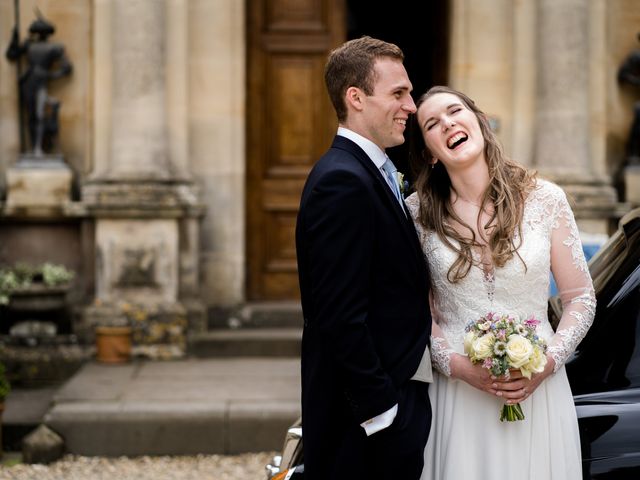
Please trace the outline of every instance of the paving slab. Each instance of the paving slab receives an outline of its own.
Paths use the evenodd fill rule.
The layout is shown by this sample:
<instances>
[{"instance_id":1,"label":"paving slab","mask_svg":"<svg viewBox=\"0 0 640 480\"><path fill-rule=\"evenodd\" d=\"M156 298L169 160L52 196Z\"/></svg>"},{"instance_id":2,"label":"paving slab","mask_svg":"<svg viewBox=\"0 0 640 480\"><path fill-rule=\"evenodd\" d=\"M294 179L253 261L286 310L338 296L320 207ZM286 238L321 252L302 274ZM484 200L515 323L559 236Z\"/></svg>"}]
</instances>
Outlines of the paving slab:
<instances>
[{"instance_id":1,"label":"paving slab","mask_svg":"<svg viewBox=\"0 0 640 480\"><path fill-rule=\"evenodd\" d=\"M5 409L2 416L2 421L3 425L32 425L36 426L41 423L44 416L49 409L56 391L56 387L43 387L30 389L18 388L14 388L6 399L5 404Z\"/></svg>"},{"instance_id":2,"label":"paving slab","mask_svg":"<svg viewBox=\"0 0 640 480\"><path fill-rule=\"evenodd\" d=\"M50 387L30 388L13 388L5 401L5 409L2 415L2 442L5 450L14 451L20 451L21 447L22 439L41 424L44 417L52 405L52 400L55 394L57 387L49 386Z\"/></svg>"},{"instance_id":3,"label":"paving slab","mask_svg":"<svg viewBox=\"0 0 640 480\"><path fill-rule=\"evenodd\" d=\"M93 456L184 455L222 453L226 454L280 449L287 428L300 414L300 360L296 358L249 358L190 359L173 361L140 361L122 365L106 365L93 362L86 365L55 393L52 407L45 416L45 423L64 438L68 453Z\"/></svg>"}]
</instances>

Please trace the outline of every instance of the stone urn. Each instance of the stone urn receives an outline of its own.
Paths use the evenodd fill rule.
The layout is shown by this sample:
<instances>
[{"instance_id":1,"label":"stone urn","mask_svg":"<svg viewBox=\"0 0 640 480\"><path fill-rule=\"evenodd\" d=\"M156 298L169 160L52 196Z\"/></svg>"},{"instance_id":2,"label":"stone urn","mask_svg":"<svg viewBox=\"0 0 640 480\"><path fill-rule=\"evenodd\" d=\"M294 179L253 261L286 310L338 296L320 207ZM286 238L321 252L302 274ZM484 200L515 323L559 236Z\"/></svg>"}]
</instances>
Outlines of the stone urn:
<instances>
[{"instance_id":1,"label":"stone urn","mask_svg":"<svg viewBox=\"0 0 640 480\"><path fill-rule=\"evenodd\" d=\"M62 309L66 304L66 297L70 287L69 284L54 286L48 286L42 283L33 283L27 287L21 287L16 289L11 292L8 309L16 311L43 312Z\"/></svg>"}]
</instances>

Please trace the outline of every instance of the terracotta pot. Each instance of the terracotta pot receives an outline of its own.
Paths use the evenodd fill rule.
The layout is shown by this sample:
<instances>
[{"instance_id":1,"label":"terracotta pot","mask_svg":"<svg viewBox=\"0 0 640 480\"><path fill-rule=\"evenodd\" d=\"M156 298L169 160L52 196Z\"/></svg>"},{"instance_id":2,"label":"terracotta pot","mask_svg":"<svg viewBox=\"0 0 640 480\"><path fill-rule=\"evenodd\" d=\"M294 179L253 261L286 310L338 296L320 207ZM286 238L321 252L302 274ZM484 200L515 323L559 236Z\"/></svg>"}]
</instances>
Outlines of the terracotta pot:
<instances>
[{"instance_id":1,"label":"terracotta pot","mask_svg":"<svg viewBox=\"0 0 640 480\"><path fill-rule=\"evenodd\" d=\"M111 326L100 326L95 329L96 339L96 357L98 361L106 363L125 363L129 361L131 357L132 333L131 327L125 326L121 327Z\"/></svg>"}]
</instances>

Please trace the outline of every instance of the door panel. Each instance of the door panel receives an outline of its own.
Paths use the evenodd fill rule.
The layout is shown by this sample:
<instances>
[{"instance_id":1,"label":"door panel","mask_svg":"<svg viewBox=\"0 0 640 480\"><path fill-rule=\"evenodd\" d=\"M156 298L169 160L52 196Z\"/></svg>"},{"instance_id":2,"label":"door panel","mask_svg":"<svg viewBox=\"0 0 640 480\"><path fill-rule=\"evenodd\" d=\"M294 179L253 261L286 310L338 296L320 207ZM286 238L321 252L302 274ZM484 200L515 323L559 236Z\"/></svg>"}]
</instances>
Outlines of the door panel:
<instances>
[{"instance_id":1,"label":"door panel","mask_svg":"<svg viewBox=\"0 0 640 480\"><path fill-rule=\"evenodd\" d=\"M324 86L323 72L328 52L345 40L344 0L249 0L247 4L248 22L247 187L247 225L248 297L252 300L283 300L299 298L294 235L296 217L301 191L310 168L329 145L337 127L337 122Z\"/></svg>"}]
</instances>

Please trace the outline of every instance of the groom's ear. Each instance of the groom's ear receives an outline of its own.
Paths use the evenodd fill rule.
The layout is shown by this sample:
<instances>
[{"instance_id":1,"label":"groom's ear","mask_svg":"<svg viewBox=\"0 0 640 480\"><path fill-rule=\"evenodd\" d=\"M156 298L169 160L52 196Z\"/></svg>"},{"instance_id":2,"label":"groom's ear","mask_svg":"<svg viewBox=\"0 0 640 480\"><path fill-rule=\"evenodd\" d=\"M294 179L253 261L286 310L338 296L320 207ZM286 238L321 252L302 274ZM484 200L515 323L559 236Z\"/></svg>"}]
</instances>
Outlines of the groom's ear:
<instances>
[{"instance_id":1,"label":"groom's ear","mask_svg":"<svg viewBox=\"0 0 640 480\"><path fill-rule=\"evenodd\" d=\"M357 87L351 86L346 90L345 97L345 101L346 105L357 111L362 111L363 107L364 92Z\"/></svg>"}]
</instances>

